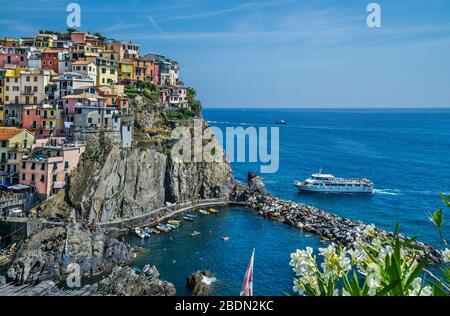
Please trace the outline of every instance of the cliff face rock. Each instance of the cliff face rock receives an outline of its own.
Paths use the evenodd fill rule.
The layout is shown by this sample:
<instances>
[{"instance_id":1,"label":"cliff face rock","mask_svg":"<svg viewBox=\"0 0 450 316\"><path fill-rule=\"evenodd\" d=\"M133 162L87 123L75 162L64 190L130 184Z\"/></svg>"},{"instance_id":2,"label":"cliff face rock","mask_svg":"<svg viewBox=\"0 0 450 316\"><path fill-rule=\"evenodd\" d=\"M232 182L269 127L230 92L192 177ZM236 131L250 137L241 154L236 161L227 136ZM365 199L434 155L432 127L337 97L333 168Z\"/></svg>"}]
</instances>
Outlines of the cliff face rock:
<instances>
[{"instance_id":1,"label":"cliff face rock","mask_svg":"<svg viewBox=\"0 0 450 316\"><path fill-rule=\"evenodd\" d=\"M114 269L111 275L96 284L97 289L96 292L101 295L128 296L174 296L176 292L175 286L169 282L160 280L158 271L157 271L156 267L147 265L143 269L141 273L137 274L134 270L129 267L118 267Z\"/></svg>"},{"instance_id":2,"label":"cliff face rock","mask_svg":"<svg viewBox=\"0 0 450 316\"><path fill-rule=\"evenodd\" d=\"M83 218L91 220L106 221L126 216L132 216L141 214L150 209L159 207L164 204L165 196L164 180L166 169L166 156L154 150L141 150L140 148L122 149L118 146L113 146L104 159L97 159L88 153L82 160L77 170L72 176L68 193L69 200Z\"/></svg>"},{"instance_id":3,"label":"cliff face rock","mask_svg":"<svg viewBox=\"0 0 450 316\"><path fill-rule=\"evenodd\" d=\"M234 184L234 182L230 166L226 162L198 163L175 163L170 159L166 174L166 200L170 202L179 202L188 200L228 197Z\"/></svg>"},{"instance_id":4,"label":"cliff face rock","mask_svg":"<svg viewBox=\"0 0 450 316\"><path fill-rule=\"evenodd\" d=\"M69 264L74 263L79 264L81 276L90 276L97 273L110 270L117 264L125 264L131 261L132 257L131 251L122 243L114 239L109 237L100 231L94 232L81 228L77 225L73 225L68 227L47 228L34 235L20 248L16 258L7 273L8 278L17 284L23 284L27 283L34 284L48 280L57 280L64 281L67 276L74 271L68 271Z\"/></svg>"},{"instance_id":5,"label":"cliff face rock","mask_svg":"<svg viewBox=\"0 0 450 316\"><path fill-rule=\"evenodd\" d=\"M76 209L79 216L85 219L103 222L125 217L130 217L140 215L154 209L164 206L166 202L183 202L188 200L223 197L228 197L234 184L231 168L227 162L191 162L175 163L171 156L171 147L175 142L170 137L174 123L167 121L161 111L154 106L146 105L141 102L135 101L133 105L134 116L126 119L135 123L133 144L132 148L121 148L116 134L102 132L79 135L87 144L87 148L81 159L77 169L72 173L66 193L66 199L69 204Z\"/></svg>"}]
</instances>

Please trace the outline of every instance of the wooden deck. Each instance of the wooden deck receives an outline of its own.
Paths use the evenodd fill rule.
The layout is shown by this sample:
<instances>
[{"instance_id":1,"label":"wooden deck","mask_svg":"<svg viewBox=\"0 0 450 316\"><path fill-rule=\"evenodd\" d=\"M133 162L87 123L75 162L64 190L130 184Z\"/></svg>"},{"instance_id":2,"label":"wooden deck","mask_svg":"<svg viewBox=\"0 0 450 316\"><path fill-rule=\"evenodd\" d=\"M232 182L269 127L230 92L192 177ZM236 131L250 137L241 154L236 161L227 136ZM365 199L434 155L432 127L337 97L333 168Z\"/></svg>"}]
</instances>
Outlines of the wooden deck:
<instances>
[{"instance_id":1,"label":"wooden deck","mask_svg":"<svg viewBox=\"0 0 450 316\"><path fill-rule=\"evenodd\" d=\"M86 286L80 289L73 290L69 289L62 289L57 287L54 282L50 281L45 281L35 286L29 285L16 286L12 284L8 284L0 285L0 296L23 296L27 297L36 296L98 296L95 286Z\"/></svg>"}]
</instances>

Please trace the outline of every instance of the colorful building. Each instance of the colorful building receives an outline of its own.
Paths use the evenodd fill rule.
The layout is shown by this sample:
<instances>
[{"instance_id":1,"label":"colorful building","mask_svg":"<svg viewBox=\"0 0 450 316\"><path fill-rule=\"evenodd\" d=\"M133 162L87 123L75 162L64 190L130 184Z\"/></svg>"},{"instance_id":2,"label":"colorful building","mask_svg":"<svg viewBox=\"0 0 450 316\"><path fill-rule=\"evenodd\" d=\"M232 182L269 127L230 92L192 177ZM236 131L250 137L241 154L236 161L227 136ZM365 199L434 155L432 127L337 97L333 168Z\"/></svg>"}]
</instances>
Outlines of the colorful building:
<instances>
[{"instance_id":1,"label":"colorful building","mask_svg":"<svg viewBox=\"0 0 450 316\"><path fill-rule=\"evenodd\" d=\"M113 51L105 51L98 54L100 55L96 58L97 70L97 85L114 84L118 82L119 74L119 69L118 54Z\"/></svg>"},{"instance_id":2,"label":"colorful building","mask_svg":"<svg viewBox=\"0 0 450 316\"><path fill-rule=\"evenodd\" d=\"M0 38L0 46L7 47L18 47L22 46L22 40L20 39L10 38L6 38Z\"/></svg>"},{"instance_id":3,"label":"colorful building","mask_svg":"<svg viewBox=\"0 0 450 316\"><path fill-rule=\"evenodd\" d=\"M61 52L62 51L56 50L46 50L41 53L41 68L47 70L51 70L55 72L55 73L59 73L59 60L60 60L59 56Z\"/></svg>"},{"instance_id":4,"label":"colorful building","mask_svg":"<svg viewBox=\"0 0 450 316\"><path fill-rule=\"evenodd\" d=\"M91 79L92 81L97 82L97 66L92 62L84 60L79 60L77 61L71 62L70 66L69 67L69 72L75 72L83 75Z\"/></svg>"},{"instance_id":5,"label":"colorful building","mask_svg":"<svg viewBox=\"0 0 450 316\"><path fill-rule=\"evenodd\" d=\"M153 58L145 57L139 57L134 60L134 64L136 75L135 74L136 80L144 81L156 84L160 84L159 71L159 65Z\"/></svg>"},{"instance_id":6,"label":"colorful building","mask_svg":"<svg viewBox=\"0 0 450 316\"><path fill-rule=\"evenodd\" d=\"M35 138L33 134L27 130L11 127L0 127L0 184L17 184L18 180L19 160L27 150L32 148Z\"/></svg>"},{"instance_id":7,"label":"colorful building","mask_svg":"<svg viewBox=\"0 0 450 316\"><path fill-rule=\"evenodd\" d=\"M94 86L96 82L86 75L78 73L68 72L60 76L59 76L53 80L56 85L54 96L55 99L60 99L65 96L73 94L75 90L76 90L82 87Z\"/></svg>"},{"instance_id":8,"label":"colorful building","mask_svg":"<svg viewBox=\"0 0 450 316\"><path fill-rule=\"evenodd\" d=\"M115 51L118 55L120 61L130 59L138 58L140 55L140 45L129 42L130 43L122 42L113 42L112 44L108 45L107 46L107 50L111 50Z\"/></svg>"},{"instance_id":9,"label":"colorful building","mask_svg":"<svg viewBox=\"0 0 450 316\"><path fill-rule=\"evenodd\" d=\"M72 32L71 35L71 41L73 44L77 44L88 43L94 46L98 44L98 37L85 32Z\"/></svg>"},{"instance_id":10,"label":"colorful building","mask_svg":"<svg viewBox=\"0 0 450 316\"><path fill-rule=\"evenodd\" d=\"M96 87L96 91L99 95L105 99L105 106L110 107L115 107L123 114L128 114L130 106L130 99L124 92L124 85L101 85Z\"/></svg>"},{"instance_id":11,"label":"colorful building","mask_svg":"<svg viewBox=\"0 0 450 316\"><path fill-rule=\"evenodd\" d=\"M134 64L134 61L132 60L122 60L120 61L119 80L129 80L133 81L136 80Z\"/></svg>"},{"instance_id":12,"label":"colorful building","mask_svg":"<svg viewBox=\"0 0 450 316\"><path fill-rule=\"evenodd\" d=\"M9 66L14 65L20 67L27 67L28 65L29 48L21 47L1 47L0 45L0 68L4 68L9 65Z\"/></svg>"},{"instance_id":13,"label":"colorful building","mask_svg":"<svg viewBox=\"0 0 450 316\"><path fill-rule=\"evenodd\" d=\"M44 196L48 197L54 193L64 188L69 178L71 172L77 167L80 157L85 150L84 146L54 144L50 144L39 148L35 148L31 154L23 156L19 168L19 183L31 186L35 191Z\"/></svg>"},{"instance_id":14,"label":"colorful building","mask_svg":"<svg viewBox=\"0 0 450 316\"><path fill-rule=\"evenodd\" d=\"M38 34L35 38L33 46L37 48L53 48L54 46L54 41L55 43L58 39L57 35L53 34Z\"/></svg>"},{"instance_id":15,"label":"colorful building","mask_svg":"<svg viewBox=\"0 0 450 316\"><path fill-rule=\"evenodd\" d=\"M59 136L62 134L64 127L64 123L61 109L54 105L46 104L34 106L27 106L23 107L21 120L22 122L22 128L26 129L34 133L37 138L47 138L51 136Z\"/></svg>"}]
</instances>

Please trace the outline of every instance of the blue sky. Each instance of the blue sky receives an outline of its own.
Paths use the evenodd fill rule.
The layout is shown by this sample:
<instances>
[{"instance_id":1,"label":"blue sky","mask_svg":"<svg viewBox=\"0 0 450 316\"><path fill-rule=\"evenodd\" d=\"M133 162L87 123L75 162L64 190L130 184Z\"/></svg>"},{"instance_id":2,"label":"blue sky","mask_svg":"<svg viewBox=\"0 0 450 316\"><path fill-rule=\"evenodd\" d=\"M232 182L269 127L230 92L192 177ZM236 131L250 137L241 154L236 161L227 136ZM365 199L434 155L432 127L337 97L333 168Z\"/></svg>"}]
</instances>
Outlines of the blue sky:
<instances>
[{"instance_id":1,"label":"blue sky","mask_svg":"<svg viewBox=\"0 0 450 316\"><path fill-rule=\"evenodd\" d=\"M450 0L395 0L377 1L382 7L382 28L371 29L366 26L367 6L372 0L251 0L247 1L227 0L134 0L124 1L108 0L86 1L78 1L82 10L82 30L102 33L119 40L132 40L141 44L143 52L152 52L164 54L179 61L182 68L182 79L189 85L196 87L205 106L210 107L436 107L450 106ZM41 29L66 30L66 5L71 1L51 0L36 1L18 0L2 6L0 14L0 36L29 36Z\"/></svg>"}]
</instances>

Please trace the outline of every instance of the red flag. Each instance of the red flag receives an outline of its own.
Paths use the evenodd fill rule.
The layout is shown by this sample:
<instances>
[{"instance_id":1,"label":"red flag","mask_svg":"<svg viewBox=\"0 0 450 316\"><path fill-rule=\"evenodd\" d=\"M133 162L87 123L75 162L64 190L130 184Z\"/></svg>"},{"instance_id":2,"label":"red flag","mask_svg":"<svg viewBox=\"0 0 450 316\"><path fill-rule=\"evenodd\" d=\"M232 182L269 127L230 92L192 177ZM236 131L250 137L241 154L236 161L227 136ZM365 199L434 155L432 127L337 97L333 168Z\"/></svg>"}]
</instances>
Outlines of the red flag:
<instances>
[{"instance_id":1,"label":"red flag","mask_svg":"<svg viewBox=\"0 0 450 316\"><path fill-rule=\"evenodd\" d=\"M255 251L254 249L247 269L247 270L245 275L243 284L241 289L240 296L253 296L253 271L254 257Z\"/></svg>"}]
</instances>

